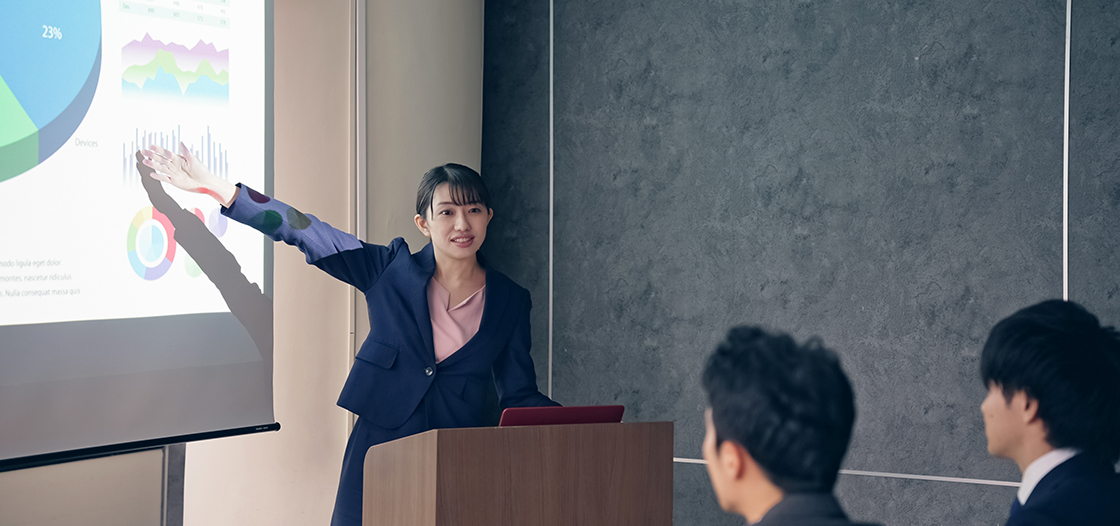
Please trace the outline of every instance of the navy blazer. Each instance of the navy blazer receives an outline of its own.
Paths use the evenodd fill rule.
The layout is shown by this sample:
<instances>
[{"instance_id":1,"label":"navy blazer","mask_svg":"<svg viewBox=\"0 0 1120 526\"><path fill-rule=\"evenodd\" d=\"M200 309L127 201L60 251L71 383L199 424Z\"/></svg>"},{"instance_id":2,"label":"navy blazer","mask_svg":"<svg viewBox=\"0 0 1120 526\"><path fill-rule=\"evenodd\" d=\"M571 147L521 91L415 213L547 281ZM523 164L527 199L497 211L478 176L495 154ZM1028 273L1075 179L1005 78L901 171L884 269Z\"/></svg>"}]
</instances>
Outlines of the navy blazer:
<instances>
[{"instance_id":1,"label":"navy blazer","mask_svg":"<svg viewBox=\"0 0 1120 526\"><path fill-rule=\"evenodd\" d=\"M494 381L502 408L528 406L559 405L538 391L534 366L530 354L530 293L496 270L486 266L486 296L479 330L464 346L443 361L436 364L427 294L428 283L435 271L435 259L431 243L413 255L402 238L395 238L387 247L368 243L243 185L237 199L222 213L277 240L300 248L308 263L359 289L366 296L371 331L360 348L337 403L383 429L396 429L407 421L430 390L438 388L440 403L428 406L430 427L469 427L485 425L488 382Z\"/></svg>"},{"instance_id":2,"label":"navy blazer","mask_svg":"<svg viewBox=\"0 0 1120 526\"><path fill-rule=\"evenodd\" d=\"M1041 479L1023 505L1008 518L1007 526L1113 526L1120 525L1120 476L1108 462L1094 459L1084 454L1079 454L1055 467Z\"/></svg>"}]
</instances>

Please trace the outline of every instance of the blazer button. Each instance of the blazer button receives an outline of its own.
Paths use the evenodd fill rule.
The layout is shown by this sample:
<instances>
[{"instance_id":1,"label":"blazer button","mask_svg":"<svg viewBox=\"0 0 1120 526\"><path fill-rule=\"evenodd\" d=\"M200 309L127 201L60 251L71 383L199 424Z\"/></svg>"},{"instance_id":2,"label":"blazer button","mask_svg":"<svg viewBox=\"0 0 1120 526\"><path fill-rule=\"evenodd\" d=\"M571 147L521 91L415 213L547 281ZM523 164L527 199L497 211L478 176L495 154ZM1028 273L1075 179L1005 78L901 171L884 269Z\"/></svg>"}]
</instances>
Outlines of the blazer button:
<instances>
[{"instance_id":1,"label":"blazer button","mask_svg":"<svg viewBox=\"0 0 1120 526\"><path fill-rule=\"evenodd\" d=\"M432 367L428 367L424 369L424 372L426 376L431 376L434 374L434 370Z\"/></svg>"}]
</instances>

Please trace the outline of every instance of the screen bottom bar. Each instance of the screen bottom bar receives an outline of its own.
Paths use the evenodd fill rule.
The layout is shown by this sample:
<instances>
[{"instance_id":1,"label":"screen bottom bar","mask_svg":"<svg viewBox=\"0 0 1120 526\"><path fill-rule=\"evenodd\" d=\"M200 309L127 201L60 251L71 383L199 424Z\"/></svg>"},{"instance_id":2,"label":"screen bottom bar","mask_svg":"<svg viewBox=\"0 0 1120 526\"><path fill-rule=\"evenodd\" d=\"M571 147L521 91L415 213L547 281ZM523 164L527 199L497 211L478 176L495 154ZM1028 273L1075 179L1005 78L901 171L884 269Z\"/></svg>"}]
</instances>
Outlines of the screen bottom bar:
<instances>
[{"instance_id":1,"label":"screen bottom bar","mask_svg":"<svg viewBox=\"0 0 1120 526\"><path fill-rule=\"evenodd\" d=\"M0 472L10 471L116 455L152 449L172 444L205 440L280 430L281 425L277 422L268 424L189 434L87 448L0 460Z\"/></svg>"}]
</instances>

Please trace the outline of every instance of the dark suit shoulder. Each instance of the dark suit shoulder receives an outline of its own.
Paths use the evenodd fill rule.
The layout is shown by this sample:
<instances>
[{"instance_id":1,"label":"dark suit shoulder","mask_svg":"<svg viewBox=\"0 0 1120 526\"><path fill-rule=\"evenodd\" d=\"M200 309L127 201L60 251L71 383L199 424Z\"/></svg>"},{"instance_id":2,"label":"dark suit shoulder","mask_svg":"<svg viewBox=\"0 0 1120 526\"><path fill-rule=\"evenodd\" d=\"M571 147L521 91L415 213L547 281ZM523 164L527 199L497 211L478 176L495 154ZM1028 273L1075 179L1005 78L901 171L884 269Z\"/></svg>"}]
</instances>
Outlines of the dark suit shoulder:
<instances>
[{"instance_id":1,"label":"dark suit shoulder","mask_svg":"<svg viewBox=\"0 0 1120 526\"><path fill-rule=\"evenodd\" d=\"M851 522L838 502L831 493L794 493L787 495L764 516L756 526L879 526L879 525Z\"/></svg>"},{"instance_id":2,"label":"dark suit shoulder","mask_svg":"<svg viewBox=\"0 0 1120 526\"><path fill-rule=\"evenodd\" d=\"M1075 524L1081 526L1106 525L1114 526L1120 523L1120 475L1116 474L1111 466L1104 462L1096 462L1082 455L1078 455L1056 467L1039 482L1020 511L1008 524L1014 526L1056 525Z\"/></svg>"},{"instance_id":3,"label":"dark suit shoulder","mask_svg":"<svg viewBox=\"0 0 1120 526\"><path fill-rule=\"evenodd\" d=\"M1044 512L1028 510L1021 510L1007 520L1005 526L1060 526L1064 523L1058 521Z\"/></svg>"},{"instance_id":4,"label":"dark suit shoulder","mask_svg":"<svg viewBox=\"0 0 1120 526\"><path fill-rule=\"evenodd\" d=\"M387 246L396 253L406 254L410 254L408 245L403 237L396 237L390 241L390 242Z\"/></svg>"},{"instance_id":5,"label":"dark suit shoulder","mask_svg":"<svg viewBox=\"0 0 1120 526\"><path fill-rule=\"evenodd\" d=\"M399 237L392 239L386 246L393 262L402 259L407 260L413 257L407 243L403 237ZM369 249L376 249L378 245L369 243L363 242L363 246Z\"/></svg>"},{"instance_id":6,"label":"dark suit shoulder","mask_svg":"<svg viewBox=\"0 0 1120 526\"><path fill-rule=\"evenodd\" d=\"M770 520L764 523L758 523L756 526L795 526L883 526L877 523L873 523L853 522L846 518L817 517L805 516L799 517L787 517Z\"/></svg>"}]
</instances>

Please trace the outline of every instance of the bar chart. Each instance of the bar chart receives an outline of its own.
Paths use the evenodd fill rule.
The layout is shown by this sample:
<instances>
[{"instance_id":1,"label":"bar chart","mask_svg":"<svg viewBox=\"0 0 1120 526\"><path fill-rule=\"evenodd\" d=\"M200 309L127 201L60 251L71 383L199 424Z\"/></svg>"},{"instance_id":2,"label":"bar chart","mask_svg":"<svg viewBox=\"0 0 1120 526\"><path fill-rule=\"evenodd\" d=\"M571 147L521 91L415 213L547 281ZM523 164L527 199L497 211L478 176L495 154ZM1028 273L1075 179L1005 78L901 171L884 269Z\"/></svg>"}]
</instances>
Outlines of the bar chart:
<instances>
[{"instance_id":1,"label":"bar chart","mask_svg":"<svg viewBox=\"0 0 1120 526\"><path fill-rule=\"evenodd\" d=\"M172 130L150 130L135 128L133 139L122 143L122 184L126 186L140 186L140 174L136 168L136 152L151 145L155 145L175 152L179 151L179 142L184 143L197 158L215 175L228 181L229 171L229 153L222 143L214 138L208 125L204 132L196 135L184 135L180 126Z\"/></svg>"}]
</instances>

